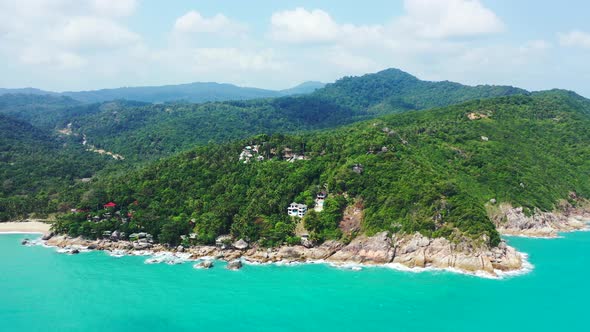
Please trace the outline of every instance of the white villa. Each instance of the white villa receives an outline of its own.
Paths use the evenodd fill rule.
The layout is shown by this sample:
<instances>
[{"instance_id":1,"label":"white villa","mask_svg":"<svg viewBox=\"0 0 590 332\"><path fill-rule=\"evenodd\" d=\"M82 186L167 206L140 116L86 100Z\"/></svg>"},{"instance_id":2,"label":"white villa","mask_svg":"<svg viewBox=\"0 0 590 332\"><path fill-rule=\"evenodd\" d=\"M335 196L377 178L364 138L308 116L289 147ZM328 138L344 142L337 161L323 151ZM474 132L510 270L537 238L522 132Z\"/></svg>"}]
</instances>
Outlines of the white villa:
<instances>
[{"instance_id":1,"label":"white villa","mask_svg":"<svg viewBox=\"0 0 590 332\"><path fill-rule=\"evenodd\" d=\"M303 204L293 203L288 207L288 214L289 216L303 218L307 211L307 205Z\"/></svg>"}]
</instances>

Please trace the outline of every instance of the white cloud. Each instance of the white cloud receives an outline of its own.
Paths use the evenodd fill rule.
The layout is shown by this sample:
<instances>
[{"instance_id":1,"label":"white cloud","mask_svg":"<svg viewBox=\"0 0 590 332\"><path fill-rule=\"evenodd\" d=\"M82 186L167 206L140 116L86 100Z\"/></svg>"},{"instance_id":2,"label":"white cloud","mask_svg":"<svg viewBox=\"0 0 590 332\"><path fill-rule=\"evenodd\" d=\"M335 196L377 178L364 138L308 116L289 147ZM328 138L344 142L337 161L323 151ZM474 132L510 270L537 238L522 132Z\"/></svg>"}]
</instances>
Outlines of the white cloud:
<instances>
[{"instance_id":1,"label":"white cloud","mask_svg":"<svg viewBox=\"0 0 590 332\"><path fill-rule=\"evenodd\" d=\"M127 16L133 14L137 5L137 0L26 0L12 1L0 0L0 41L2 53L9 58L17 59L27 66L34 65L44 66L51 65L65 70L82 67L89 64L89 57L96 57L116 50L134 48L141 43L141 36L131 31L118 21L120 17Z\"/></svg>"},{"instance_id":2,"label":"white cloud","mask_svg":"<svg viewBox=\"0 0 590 332\"><path fill-rule=\"evenodd\" d=\"M93 17L75 17L68 21L65 25L57 27L51 34L51 40L69 49L80 50L95 50L99 49L123 47L131 45L140 41L141 37L111 20Z\"/></svg>"},{"instance_id":3,"label":"white cloud","mask_svg":"<svg viewBox=\"0 0 590 332\"><path fill-rule=\"evenodd\" d=\"M572 47L576 47L590 49L590 33L585 32L578 30L573 30L567 33L559 35L560 43L563 46Z\"/></svg>"},{"instance_id":4,"label":"white cloud","mask_svg":"<svg viewBox=\"0 0 590 332\"><path fill-rule=\"evenodd\" d=\"M186 33L211 33L234 34L238 34L245 30L244 26L231 20L223 14L217 14L209 18L202 16L198 11L190 11L177 19L174 26L175 32Z\"/></svg>"},{"instance_id":5,"label":"white cloud","mask_svg":"<svg viewBox=\"0 0 590 332\"><path fill-rule=\"evenodd\" d=\"M294 10L289 10L274 13L271 18L271 35L275 40L298 43L309 42L324 42L335 41L340 35L341 26L337 24L327 12L317 9L309 11L304 8L297 8Z\"/></svg>"},{"instance_id":6,"label":"white cloud","mask_svg":"<svg viewBox=\"0 0 590 332\"><path fill-rule=\"evenodd\" d=\"M60 69L76 69L84 66L88 63L85 59L74 53L65 51L55 50L48 51L46 48L40 48L32 46L24 49L19 57L20 61L27 65L35 65L56 67Z\"/></svg>"},{"instance_id":7,"label":"white cloud","mask_svg":"<svg viewBox=\"0 0 590 332\"><path fill-rule=\"evenodd\" d=\"M504 30L504 24L494 12L487 8L478 0L405 0L404 4L407 14L403 17L397 23L417 36L424 38L441 38L464 37L497 33Z\"/></svg>"},{"instance_id":8,"label":"white cloud","mask_svg":"<svg viewBox=\"0 0 590 332\"><path fill-rule=\"evenodd\" d=\"M128 16L134 13L137 6L137 0L92 0L91 5L96 13L100 15L109 16Z\"/></svg>"},{"instance_id":9,"label":"white cloud","mask_svg":"<svg viewBox=\"0 0 590 332\"><path fill-rule=\"evenodd\" d=\"M367 25L341 24L335 21L329 13L319 9L309 10L302 8L277 12L272 15L270 35L274 40L293 43L341 43L354 44L361 46L370 43L377 43L396 44L396 40L403 40L407 42L418 39L444 39L458 37L470 37L497 33L504 30L504 24L491 10L485 7L477 0L404 0L406 14L385 24Z\"/></svg>"}]
</instances>

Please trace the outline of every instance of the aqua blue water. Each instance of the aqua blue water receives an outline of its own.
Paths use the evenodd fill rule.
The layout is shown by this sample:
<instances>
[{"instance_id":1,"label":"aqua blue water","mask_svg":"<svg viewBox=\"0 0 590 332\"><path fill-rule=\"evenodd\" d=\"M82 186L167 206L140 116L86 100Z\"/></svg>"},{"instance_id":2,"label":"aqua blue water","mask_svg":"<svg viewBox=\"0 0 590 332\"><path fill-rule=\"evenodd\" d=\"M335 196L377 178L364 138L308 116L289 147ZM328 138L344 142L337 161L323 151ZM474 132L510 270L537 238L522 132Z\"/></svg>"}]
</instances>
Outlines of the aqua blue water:
<instances>
[{"instance_id":1,"label":"aqua blue water","mask_svg":"<svg viewBox=\"0 0 590 332\"><path fill-rule=\"evenodd\" d=\"M587 321L590 310L590 232L568 234L564 239L542 240L511 238L510 243L528 254L535 270L526 275L500 280L492 280L444 272L412 273L380 268L364 269L360 271L340 270L323 265L277 266L248 266L237 272L227 271L219 264L211 270L194 270L192 264L176 265L145 265L142 257L113 258L99 252L71 256L56 253L54 249L21 246L19 241L27 235L0 235L0 331L306 331L590 331Z\"/></svg>"}]
</instances>

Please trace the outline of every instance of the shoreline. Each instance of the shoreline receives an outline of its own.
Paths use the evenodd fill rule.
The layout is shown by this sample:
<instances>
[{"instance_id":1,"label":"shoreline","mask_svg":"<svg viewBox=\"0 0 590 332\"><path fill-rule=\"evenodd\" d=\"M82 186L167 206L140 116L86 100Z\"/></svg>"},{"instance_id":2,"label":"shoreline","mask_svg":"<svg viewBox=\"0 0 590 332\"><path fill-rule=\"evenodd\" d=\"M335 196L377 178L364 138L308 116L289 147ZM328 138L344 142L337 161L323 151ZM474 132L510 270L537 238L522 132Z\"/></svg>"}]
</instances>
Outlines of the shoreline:
<instances>
[{"instance_id":1,"label":"shoreline","mask_svg":"<svg viewBox=\"0 0 590 332\"><path fill-rule=\"evenodd\" d=\"M392 262L379 264L363 263L348 261L332 261L328 259L320 259L298 260L283 259L274 261L260 261L245 254L232 259L227 259L219 255L194 257L190 252L190 248L185 252L181 252L169 250L159 250L162 248L153 248L157 250L127 250L129 251L90 248L75 244L65 246L49 244L50 240L42 240L38 238L30 241L27 246L41 246L55 249L57 253L70 255L80 253L101 252L113 258L132 257L145 257L144 264L152 265L165 264L170 265L193 264L193 269L206 269L199 263L206 262L221 262L228 266L231 262L239 261L245 266L283 266L287 267L301 265L317 265L321 264L332 268L357 272L366 269L388 269L400 272L413 273L443 272L463 275L487 279L498 280L524 275L529 273L534 269L534 265L528 260L529 254L516 251L521 260L521 265L518 269L506 270L494 269L493 273L483 270L477 270L471 271L455 267L439 267L428 264L424 266L415 266L411 267L398 262ZM72 242L77 242L80 238L71 238Z\"/></svg>"},{"instance_id":2,"label":"shoreline","mask_svg":"<svg viewBox=\"0 0 590 332\"><path fill-rule=\"evenodd\" d=\"M361 235L347 244L336 241L327 241L316 247L305 247L300 245L271 248L262 248L255 245L246 249L224 248L213 246L170 247L159 244L150 244L126 241L112 241L108 239L91 240L78 237L74 238L64 235L54 235L41 230L49 229L50 225L38 222L12 222L3 228L18 228L3 232L0 227L0 234L44 234L42 238L28 241L27 245L40 245L56 248L59 253L73 254L92 251L102 251L112 257L135 256L150 256L145 260L145 264L159 264L163 263L171 265L193 262L199 263L216 261L237 262L247 265L275 265L284 266L304 264L324 264L336 268L356 271L366 268L387 268L399 271L417 273L432 271L443 271L493 279L497 279L526 274L535 267L528 261L528 255L508 246L504 238L498 247L492 248L485 246L475 247L468 241L452 243L442 238L434 239L425 237L418 233L405 235L393 235L383 232L371 237ZM564 217L557 214L548 214L544 216L559 217L558 222L552 222L550 227L544 222L541 232L530 232L538 227L514 228L507 232L500 231L503 237L521 237L535 239L553 239L563 237L559 234L582 231L590 231L590 221L586 214ZM204 268L199 264L195 264L194 268ZM32 231L35 226L40 227Z\"/></svg>"},{"instance_id":3,"label":"shoreline","mask_svg":"<svg viewBox=\"0 0 590 332\"><path fill-rule=\"evenodd\" d=\"M550 216L556 216L559 218L563 218L558 223L554 222L541 225L544 227L531 228L515 227L509 228L496 226L498 231L502 236L511 237L515 237L537 239L558 239L563 238L563 234L578 232L586 232L590 231L590 218L587 214L583 215L569 216L567 217L556 214L547 214Z\"/></svg>"},{"instance_id":4,"label":"shoreline","mask_svg":"<svg viewBox=\"0 0 590 332\"><path fill-rule=\"evenodd\" d=\"M38 221L26 221L24 222L0 222L0 234L43 234L49 232L52 225Z\"/></svg>"},{"instance_id":5,"label":"shoreline","mask_svg":"<svg viewBox=\"0 0 590 332\"><path fill-rule=\"evenodd\" d=\"M444 239L431 239L418 234L400 236L391 235L384 232L372 237L361 236L346 245L336 241L328 241L317 247L308 248L301 246L285 246L274 248L261 248L256 246L249 249L223 249L211 246L198 246L170 248L156 243L148 247L127 241L91 240L80 238L73 238L62 235L53 236L46 241L32 240L29 245L42 245L56 248L59 252L69 254L91 251L103 251L112 257L135 256L150 256L145 263L152 264L163 263L173 265L188 262L224 261L229 263L239 261L243 264L254 265L290 265L323 263L337 268L355 270L378 267L410 272L446 271L490 278L501 278L514 274L522 274L531 270L526 255L517 251L503 242L496 248L472 247L467 243L454 244ZM203 267L196 264L195 268Z\"/></svg>"}]
</instances>

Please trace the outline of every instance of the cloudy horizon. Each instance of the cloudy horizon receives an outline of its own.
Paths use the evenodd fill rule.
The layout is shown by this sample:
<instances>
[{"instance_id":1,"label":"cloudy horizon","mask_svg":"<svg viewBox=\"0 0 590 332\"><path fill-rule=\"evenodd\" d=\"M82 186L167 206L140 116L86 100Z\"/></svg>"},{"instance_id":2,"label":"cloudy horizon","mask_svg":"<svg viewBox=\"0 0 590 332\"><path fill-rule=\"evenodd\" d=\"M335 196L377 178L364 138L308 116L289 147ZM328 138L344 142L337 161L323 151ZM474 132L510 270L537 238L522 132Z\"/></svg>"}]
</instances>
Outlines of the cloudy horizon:
<instances>
[{"instance_id":1,"label":"cloudy horizon","mask_svg":"<svg viewBox=\"0 0 590 332\"><path fill-rule=\"evenodd\" d=\"M237 4L230 1L197 1L181 0L168 3L152 0L22 0L18 2L0 0L0 60L4 63L0 83L3 88L34 87L52 91L83 90L129 86L148 86L210 81L277 90L291 87L306 81L332 82L341 77L375 72L389 68L398 68L425 80L449 80L467 84L504 84L534 90L565 88L590 97L590 67L584 63L590 52L590 25L584 16L590 5L581 1L571 1L566 5L543 1L522 0L518 4L505 0L408 0L398 1L368 0L360 4L343 5L335 0L313 1L283 1L257 0Z\"/></svg>"}]
</instances>

